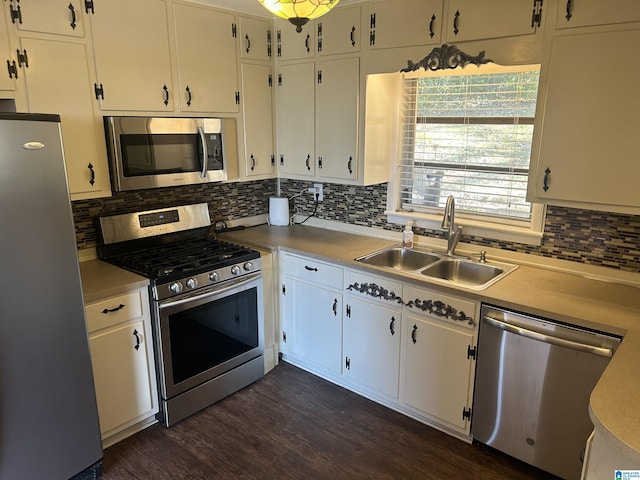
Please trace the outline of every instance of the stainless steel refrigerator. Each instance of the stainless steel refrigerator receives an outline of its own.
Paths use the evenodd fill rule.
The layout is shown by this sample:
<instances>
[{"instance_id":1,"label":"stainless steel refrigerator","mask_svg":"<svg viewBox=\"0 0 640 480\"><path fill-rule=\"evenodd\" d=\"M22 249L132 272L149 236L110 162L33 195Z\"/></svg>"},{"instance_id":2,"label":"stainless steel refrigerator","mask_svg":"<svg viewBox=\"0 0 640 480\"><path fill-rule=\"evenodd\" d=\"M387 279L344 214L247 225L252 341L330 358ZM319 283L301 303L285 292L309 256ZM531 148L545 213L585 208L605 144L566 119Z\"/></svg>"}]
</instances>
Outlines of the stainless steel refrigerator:
<instances>
[{"instance_id":1,"label":"stainless steel refrigerator","mask_svg":"<svg viewBox=\"0 0 640 480\"><path fill-rule=\"evenodd\" d=\"M73 220L67 185L58 115L4 114L0 115L0 479L82 479L97 478L101 472L102 450L76 246Z\"/></svg>"}]
</instances>

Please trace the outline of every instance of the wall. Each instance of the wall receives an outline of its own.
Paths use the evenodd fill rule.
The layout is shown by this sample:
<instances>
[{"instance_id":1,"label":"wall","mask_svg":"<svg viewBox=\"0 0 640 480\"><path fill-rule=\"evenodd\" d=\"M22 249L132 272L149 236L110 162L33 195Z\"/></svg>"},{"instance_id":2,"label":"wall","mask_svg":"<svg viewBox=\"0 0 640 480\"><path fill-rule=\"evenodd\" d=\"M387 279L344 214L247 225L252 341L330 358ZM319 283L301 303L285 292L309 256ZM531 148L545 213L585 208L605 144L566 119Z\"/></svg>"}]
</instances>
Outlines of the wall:
<instances>
[{"instance_id":1,"label":"wall","mask_svg":"<svg viewBox=\"0 0 640 480\"><path fill-rule=\"evenodd\" d=\"M544 236L541 247L534 247L513 243L495 241L463 235L462 242L498 248L532 255L566 260L607 267L640 274L640 216L625 215L549 206L547 212ZM222 183L116 193L111 198L72 202L78 249L95 247L97 240L97 217L199 202L208 202L212 221L236 219L268 213L268 198L275 193L276 180L271 180L236 183ZM403 226L387 224L385 214L387 184L364 187L324 183L325 196L316 213L318 218L350 224L400 232ZM309 182L281 179L282 192L290 197L313 184ZM302 216L313 212L313 203L308 194L295 199L293 206ZM445 238L443 231L416 230L419 235Z\"/></svg>"}]
</instances>

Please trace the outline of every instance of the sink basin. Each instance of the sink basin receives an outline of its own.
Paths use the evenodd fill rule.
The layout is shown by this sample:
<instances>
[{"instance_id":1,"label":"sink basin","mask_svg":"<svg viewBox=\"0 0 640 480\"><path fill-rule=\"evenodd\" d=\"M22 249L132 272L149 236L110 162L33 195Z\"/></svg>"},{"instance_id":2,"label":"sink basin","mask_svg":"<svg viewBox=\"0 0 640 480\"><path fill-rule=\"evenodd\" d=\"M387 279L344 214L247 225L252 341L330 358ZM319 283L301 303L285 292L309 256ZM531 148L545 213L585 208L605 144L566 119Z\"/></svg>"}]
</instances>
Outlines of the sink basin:
<instances>
[{"instance_id":1,"label":"sink basin","mask_svg":"<svg viewBox=\"0 0 640 480\"><path fill-rule=\"evenodd\" d=\"M372 265L406 271L414 271L425 267L439 260L440 256L424 252L397 247L387 249L364 256L355 260Z\"/></svg>"},{"instance_id":2,"label":"sink basin","mask_svg":"<svg viewBox=\"0 0 640 480\"><path fill-rule=\"evenodd\" d=\"M506 272L505 269L500 267L484 264L462 259L444 259L436 263L421 271L423 275L450 281L455 283L459 283L477 286L484 285Z\"/></svg>"}]
</instances>

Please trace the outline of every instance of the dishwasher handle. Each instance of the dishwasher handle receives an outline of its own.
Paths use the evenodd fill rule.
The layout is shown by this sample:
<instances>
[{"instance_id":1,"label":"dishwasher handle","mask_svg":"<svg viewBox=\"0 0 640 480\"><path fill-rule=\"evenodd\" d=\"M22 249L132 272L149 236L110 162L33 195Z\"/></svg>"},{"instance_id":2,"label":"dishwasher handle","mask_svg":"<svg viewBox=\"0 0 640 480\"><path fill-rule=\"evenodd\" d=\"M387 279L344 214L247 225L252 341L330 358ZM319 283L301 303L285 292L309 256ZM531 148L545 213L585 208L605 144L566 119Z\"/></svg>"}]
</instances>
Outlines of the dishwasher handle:
<instances>
[{"instance_id":1,"label":"dishwasher handle","mask_svg":"<svg viewBox=\"0 0 640 480\"><path fill-rule=\"evenodd\" d=\"M608 348L599 347L564 339L549 335L529 329L514 325L488 316L484 316L485 323L502 330L535 340L575 350L609 358L613 356L613 350Z\"/></svg>"}]
</instances>

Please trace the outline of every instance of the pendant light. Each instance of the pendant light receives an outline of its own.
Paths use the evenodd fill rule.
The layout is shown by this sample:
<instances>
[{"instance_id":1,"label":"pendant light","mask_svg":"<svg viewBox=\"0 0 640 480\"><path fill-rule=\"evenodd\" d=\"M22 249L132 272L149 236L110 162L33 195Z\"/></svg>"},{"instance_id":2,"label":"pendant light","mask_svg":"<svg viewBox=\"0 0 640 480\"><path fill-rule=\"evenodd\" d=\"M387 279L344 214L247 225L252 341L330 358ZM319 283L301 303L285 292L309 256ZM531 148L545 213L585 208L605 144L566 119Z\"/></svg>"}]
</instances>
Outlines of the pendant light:
<instances>
[{"instance_id":1,"label":"pendant light","mask_svg":"<svg viewBox=\"0 0 640 480\"><path fill-rule=\"evenodd\" d=\"M288 20L296 26L296 31L301 32L303 26L311 19L317 18L329 12L340 0L258 0L265 8L275 15Z\"/></svg>"}]
</instances>

